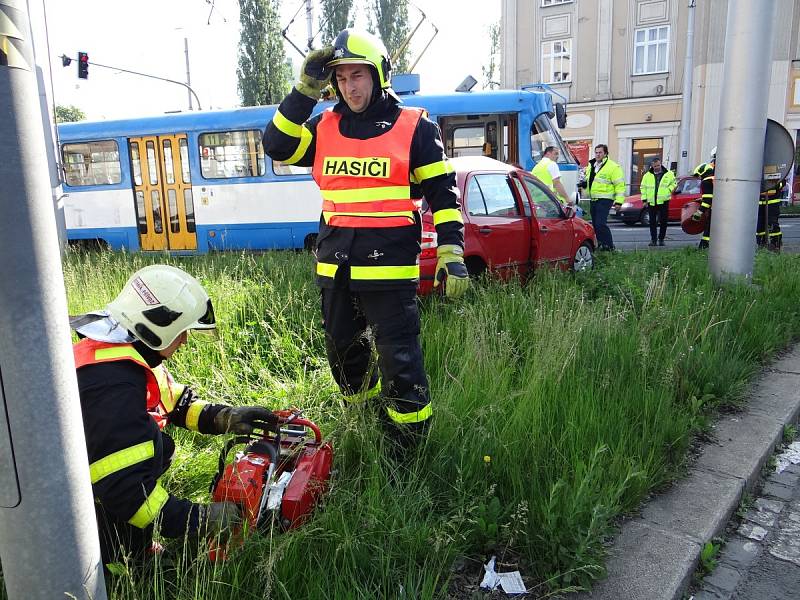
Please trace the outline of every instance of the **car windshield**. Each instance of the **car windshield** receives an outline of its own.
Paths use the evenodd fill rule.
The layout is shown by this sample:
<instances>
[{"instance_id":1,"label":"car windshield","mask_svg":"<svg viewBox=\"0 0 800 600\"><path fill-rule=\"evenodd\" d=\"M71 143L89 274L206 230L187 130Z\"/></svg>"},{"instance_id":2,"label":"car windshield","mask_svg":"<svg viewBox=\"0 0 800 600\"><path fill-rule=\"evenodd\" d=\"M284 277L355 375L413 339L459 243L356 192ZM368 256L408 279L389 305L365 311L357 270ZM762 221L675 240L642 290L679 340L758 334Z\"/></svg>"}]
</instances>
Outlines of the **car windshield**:
<instances>
[{"instance_id":1,"label":"car windshield","mask_svg":"<svg viewBox=\"0 0 800 600\"><path fill-rule=\"evenodd\" d=\"M701 183L699 179L695 178L687 178L680 182L675 190L675 194L700 194L700 187Z\"/></svg>"}]
</instances>

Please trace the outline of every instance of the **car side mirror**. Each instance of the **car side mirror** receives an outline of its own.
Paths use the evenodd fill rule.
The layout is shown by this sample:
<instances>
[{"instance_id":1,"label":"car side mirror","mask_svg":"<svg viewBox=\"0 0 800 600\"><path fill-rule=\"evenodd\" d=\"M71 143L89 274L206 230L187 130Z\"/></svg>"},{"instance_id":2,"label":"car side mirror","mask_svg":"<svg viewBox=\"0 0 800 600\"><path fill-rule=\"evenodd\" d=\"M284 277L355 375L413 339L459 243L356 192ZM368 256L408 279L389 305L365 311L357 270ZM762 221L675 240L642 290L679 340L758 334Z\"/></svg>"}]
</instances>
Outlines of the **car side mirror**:
<instances>
[{"instance_id":1,"label":"car side mirror","mask_svg":"<svg viewBox=\"0 0 800 600\"><path fill-rule=\"evenodd\" d=\"M569 219L575 217L576 213L575 208L572 206L565 206L564 208L565 218Z\"/></svg>"}]
</instances>

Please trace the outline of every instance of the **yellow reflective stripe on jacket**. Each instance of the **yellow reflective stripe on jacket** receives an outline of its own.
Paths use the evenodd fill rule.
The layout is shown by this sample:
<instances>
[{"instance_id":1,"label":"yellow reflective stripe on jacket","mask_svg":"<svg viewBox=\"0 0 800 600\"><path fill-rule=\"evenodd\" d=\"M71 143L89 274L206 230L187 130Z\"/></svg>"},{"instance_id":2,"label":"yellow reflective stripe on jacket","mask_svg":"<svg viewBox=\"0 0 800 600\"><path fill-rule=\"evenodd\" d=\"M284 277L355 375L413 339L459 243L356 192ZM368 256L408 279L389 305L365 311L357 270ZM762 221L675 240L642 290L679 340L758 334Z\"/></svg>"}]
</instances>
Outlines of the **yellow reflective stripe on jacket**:
<instances>
[{"instance_id":1,"label":"yellow reflective stripe on jacket","mask_svg":"<svg viewBox=\"0 0 800 600\"><path fill-rule=\"evenodd\" d=\"M389 407L386 408L387 413L391 420L399 424L405 424L418 423L426 420L432 416L432 406L430 402L425 407L418 411L407 413L401 413Z\"/></svg>"},{"instance_id":2,"label":"yellow reflective stripe on jacket","mask_svg":"<svg viewBox=\"0 0 800 600\"><path fill-rule=\"evenodd\" d=\"M410 186L389 186L385 187L380 187L340 190L321 190L322 198L329 201L336 202L344 202L349 203L366 202L382 200L403 200L411 198Z\"/></svg>"},{"instance_id":3,"label":"yellow reflective stripe on jacket","mask_svg":"<svg viewBox=\"0 0 800 600\"><path fill-rule=\"evenodd\" d=\"M97 360L105 360L119 358L131 358L142 363L147 364L143 357L132 347L128 345L122 345L122 346L97 349L95 352L95 356Z\"/></svg>"},{"instance_id":4,"label":"yellow reflective stripe on jacket","mask_svg":"<svg viewBox=\"0 0 800 600\"><path fill-rule=\"evenodd\" d=\"M318 262L316 268L316 273L321 276L329 277L334 278L337 271L339 265L337 264Z\"/></svg>"},{"instance_id":5,"label":"yellow reflective stripe on jacket","mask_svg":"<svg viewBox=\"0 0 800 600\"><path fill-rule=\"evenodd\" d=\"M448 160L437 161L414 169L413 173L416 184L430 178L455 172Z\"/></svg>"},{"instance_id":6,"label":"yellow reflective stripe on jacket","mask_svg":"<svg viewBox=\"0 0 800 600\"><path fill-rule=\"evenodd\" d=\"M276 128L283 133L291 137L297 138L301 138L302 134L303 125L295 123L286 118L281 112L276 110L275 114L272 121Z\"/></svg>"},{"instance_id":7,"label":"yellow reflective stripe on jacket","mask_svg":"<svg viewBox=\"0 0 800 600\"><path fill-rule=\"evenodd\" d=\"M152 523L161 511L169 498L168 492L161 486L160 482L157 482L153 490L136 512L127 522L138 528L143 529Z\"/></svg>"},{"instance_id":8,"label":"yellow reflective stripe on jacket","mask_svg":"<svg viewBox=\"0 0 800 600\"><path fill-rule=\"evenodd\" d=\"M434 223L435 226L447 222L454 222L463 223L461 211L457 209L441 209L433 213Z\"/></svg>"},{"instance_id":9,"label":"yellow reflective stripe on jacket","mask_svg":"<svg viewBox=\"0 0 800 600\"><path fill-rule=\"evenodd\" d=\"M310 130L304 126L301 126L300 138L298 146L294 153L289 158L282 162L289 165L294 164L300 160L304 156L310 145L313 138L313 136Z\"/></svg>"},{"instance_id":10,"label":"yellow reflective stripe on jacket","mask_svg":"<svg viewBox=\"0 0 800 600\"><path fill-rule=\"evenodd\" d=\"M100 481L107 476L154 457L154 442L150 440L115 452L100 459L90 464L90 471L91 483L94 484Z\"/></svg>"},{"instance_id":11,"label":"yellow reflective stripe on jacket","mask_svg":"<svg viewBox=\"0 0 800 600\"><path fill-rule=\"evenodd\" d=\"M351 278L354 280L387 280L414 279L419 278L419 265L412 265L408 266L351 266Z\"/></svg>"},{"instance_id":12,"label":"yellow reflective stripe on jacket","mask_svg":"<svg viewBox=\"0 0 800 600\"><path fill-rule=\"evenodd\" d=\"M186 428L194 431L198 431L199 417L203 409L208 403L203 401L194 401L189 407L186 414L185 421Z\"/></svg>"}]
</instances>

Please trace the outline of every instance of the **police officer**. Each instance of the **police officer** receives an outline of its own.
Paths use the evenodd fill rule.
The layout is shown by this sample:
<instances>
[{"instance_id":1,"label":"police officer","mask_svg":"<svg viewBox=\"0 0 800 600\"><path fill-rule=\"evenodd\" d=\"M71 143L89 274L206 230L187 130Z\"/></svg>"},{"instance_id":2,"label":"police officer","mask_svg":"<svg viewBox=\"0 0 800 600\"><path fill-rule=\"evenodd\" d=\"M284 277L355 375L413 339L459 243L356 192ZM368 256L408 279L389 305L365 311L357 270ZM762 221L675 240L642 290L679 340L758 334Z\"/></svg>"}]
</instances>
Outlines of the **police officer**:
<instances>
[{"instance_id":1,"label":"police officer","mask_svg":"<svg viewBox=\"0 0 800 600\"><path fill-rule=\"evenodd\" d=\"M391 62L383 43L371 34L350 28L339 33L332 47L310 52L303 64L299 82L280 105L264 134L265 152L275 160L313 168L312 174L320 188L323 201L316 255L316 281L322 289L322 307L328 360L334 377L348 402L382 396L382 422L399 450L416 442L427 428L432 412L419 339L420 323L416 301L421 233L420 207L423 194L431 208L438 239L435 287L444 282L447 296L455 297L465 292L469 279L463 259L463 227L454 173L446 157L437 125L428 119L422 109L401 107L390 85ZM330 77L339 100L332 109L308 119ZM377 350L380 378L371 365L371 342L366 332L369 326Z\"/></svg>"},{"instance_id":2,"label":"police officer","mask_svg":"<svg viewBox=\"0 0 800 600\"><path fill-rule=\"evenodd\" d=\"M701 220L707 211L708 215L701 240L698 245L698 249L707 249L710 244L710 236L715 174L716 147L712 151L711 156L711 160L702 171L701 180L701 201L699 209L692 216L693 220Z\"/></svg>"},{"instance_id":3,"label":"police officer","mask_svg":"<svg viewBox=\"0 0 800 600\"><path fill-rule=\"evenodd\" d=\"M612 234L606 222L613 203L621 206L624 201L624 194L625 188L623 172L619 164L609 158L607 145L600 144L595 147L595 158L589 161L588 171L586 181L583 185L587 190L591 200L590 211L592 222L598 238L599 250L615 250Z\"/></svg>"},{"instance_id":4,"label":"police officer","mask_svg":"<svg viewBox=\"0 0 800 600\"><path fill-rule=\"evenodd\" d=\"M779 223L781 198L786 185L785 179L778 182L775 186L760 194L756 238L758 247L779 251L782 245L782 234Z\"/></svg>"},{"instance_id":5,"label":"police officer","mask_svg":"<svg viewBox=\"0 0 800 600\"><path fill-rule=\"evenodd\" d=\"M651 161L651 166L642 178L640 185L642 202L647 208L649 215L649 223L651 238L650 246L664 246L668 219L668 208L671 195L676 186L675 174L671 171L662 167L661 159L657 157ZM657 239L657 222L659 226Z\"/></svg>"},{"instance_id":6,"label":"police officer","mask_svg":"<svg viewBox=\"0 0 800 600\"><path fill-rule=\"evenodd\" d=\"M167 537L224 532L237 523L240 517L237 505L227 502L198 504L173 496L162 486L160 479L170 465L175 448L174 440L162 430L167 423L202 433L227 433L247 434L275 426L276 416L264 407L233 407L201 401L189 387L175 383L163 364L186 341L188 330L213 331L216 326L212 303L202 286L192 277L180 269L165 265L150 265L136 272L106 309L73 318L70 323L82 339L73 346L103 561L107 565L128 555L141 560L153 546L153 524L159 520L161 535Z\"/></svg>"}]
</instances>

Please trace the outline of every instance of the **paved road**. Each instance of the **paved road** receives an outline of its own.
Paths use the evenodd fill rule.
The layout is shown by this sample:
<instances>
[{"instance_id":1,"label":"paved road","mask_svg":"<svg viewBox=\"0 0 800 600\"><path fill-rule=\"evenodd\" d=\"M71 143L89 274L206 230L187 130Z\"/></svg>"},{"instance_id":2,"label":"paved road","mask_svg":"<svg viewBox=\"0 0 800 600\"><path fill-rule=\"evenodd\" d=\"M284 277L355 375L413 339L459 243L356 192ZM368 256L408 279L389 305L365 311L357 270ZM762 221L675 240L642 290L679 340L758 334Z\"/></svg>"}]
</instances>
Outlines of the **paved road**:
<instances>
[{"instance_id":1,"label":"paved road","mask_svg":"<svg viewBox=\"0 0 800 600\"><path fill-rule=\"evenodd\" d=\"M616 247L621 250L659 250L660 248L649 247L650 237L649 228L640 225L628 226L619 221L610 219L609 223ZM800 218L786 218L781 220L781 227L783 234L783 242L785 249L794 252L800 251ZM690 246L697 246L700 236L691 236L684 233L678 224L670 224L667 229L666 244L665 248L672 248Z\"/></svg>"},{"instance_id":2,"label":"paved road","mask_svg":"<svg viewBox=\"0 0 800 600\"><path fill-rule=\"evenodd\" d=\"M694 596L694 600L796 600L800 595L800 465L790 465L781 473L774 473L767 478L760 495L741 521L735 533L727 539L716 569L704 580L702 589Z\"/></svg>"}]
</instances>

